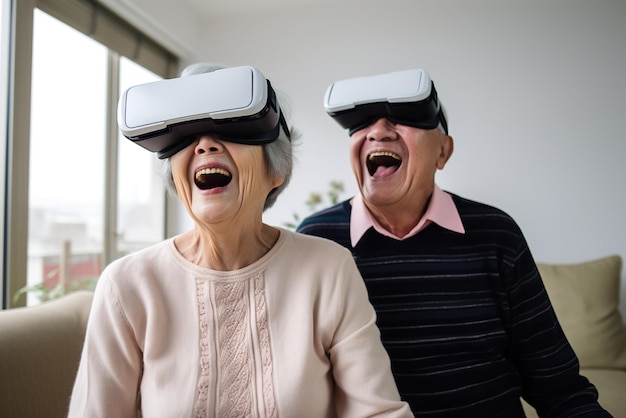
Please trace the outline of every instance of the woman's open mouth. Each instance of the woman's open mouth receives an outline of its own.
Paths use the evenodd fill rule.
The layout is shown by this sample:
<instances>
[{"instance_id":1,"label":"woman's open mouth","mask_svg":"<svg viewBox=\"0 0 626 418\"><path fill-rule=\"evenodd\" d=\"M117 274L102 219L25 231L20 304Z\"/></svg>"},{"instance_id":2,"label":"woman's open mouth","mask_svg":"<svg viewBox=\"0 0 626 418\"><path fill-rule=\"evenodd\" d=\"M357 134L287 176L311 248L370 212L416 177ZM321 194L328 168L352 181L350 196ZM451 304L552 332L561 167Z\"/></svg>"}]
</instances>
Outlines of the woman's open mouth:
<instances>
[{"instance_id":1,"label":"woman's open mouth","mask_svg":"<svg viewBox=\"0 0 626 418\"><path fill-rule=\"evenodd\" d=\"M226 170L222 168L214 168L203 168L196 171L194 181L197 187L203 190L214 189L212 188L223 187L229 184L232 179L231 173Z\"/></svg>"},{"instance_id":2,"label":"woman's open mouth","mask_svg":"<svg viewBox=\"0 0 626 418\"><path fill-rule=\"evenodd\" d=\"M383 177L394 173L399 168L402 163L402 158L397 154L385 151L386 152L373 152L367 156L366 166L370 176L377 177Z\"/></svg>"}]
</instances>

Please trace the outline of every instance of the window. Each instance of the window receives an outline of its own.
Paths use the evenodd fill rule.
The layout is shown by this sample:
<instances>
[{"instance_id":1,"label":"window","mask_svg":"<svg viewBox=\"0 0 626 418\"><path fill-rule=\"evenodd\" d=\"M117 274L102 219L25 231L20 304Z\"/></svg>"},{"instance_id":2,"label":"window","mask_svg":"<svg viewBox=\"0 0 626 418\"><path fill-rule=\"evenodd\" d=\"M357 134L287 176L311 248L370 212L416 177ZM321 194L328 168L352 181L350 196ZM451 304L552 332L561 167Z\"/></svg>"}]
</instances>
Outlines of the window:
<instances>
[{"instance_id":1,"label":"window","mask_svg":"<svg viewBox=\"0 0 626 418\"><path fill-rule=\"evenodd\" d=\"M87 1L39 0L37 8L32 9L32 48L28 147L15 146L11 154L12 162L24 159L28 162L27 186L20 191L15 169L7 173L13 194L27 204L26 215L17 216L14 203L11 207L14 214L7 222L12 228L27 219L27 236L20 237L18 226L4 243L9 249L18 248L10 259L12 264L23 262L24 266L14 265L4 273L21 272L22 280L10 278L6 286L5 306L10 305L12 296L24 286L31 289L19 303L36 304L42 296L55 295L77 287L91 287L106 264L119 257L159 241L165 237L165 191L159 173L160 163L155 156L120 135L115 121L117 100L121 92L132 85L157 80L169 75L175 68L175 58L155 44L142 38L133 48L132 58L124 57L117 49L129 49L128 39L137 40L140 35L106 11ZM64 7L75 8L66 20L81 28L81 16L89 16L92 30L88 36L57 18L66 16ZM26 257L19 257L19 242L26 241ZM136 45L145 45L143 54ZM116 42L121 43L121 48L115 48ZM93 24L100 19L106 23ZM112 42L106 41L114 33Z\"/></svg>"},{"instance_id":2,"label":"window","mask_svg":"<svg viewBox=\"0 0 626 418\"><path fill-rule=\"evenodd\" d=\"M27 284L31 286L43 283L49 290L59 285L65 288L100 273L103 262L103 231L104 209L106 134L107 48L37 9L34 14L32 68L29 176L29 211ZM29 305L33 302L31 293L28 300Z\"/></svg>"},{"instance_id":3,"label":"window","mask_svg":"<svg viewBox=\"0 0 626 418\"><path fill-rule=\"evenodd\" d=\"M119 142L119 152L118 211L118 218L116 234L117 240L117 257L139 249L163 239L165 232L165 196L164 185L160 174L161 166L155 155L128 140L118 132ZM142 83L157 81L160 77L131 61L122 57L120 61L120 94L129 87Z\"/></svg>"}]
</instances>

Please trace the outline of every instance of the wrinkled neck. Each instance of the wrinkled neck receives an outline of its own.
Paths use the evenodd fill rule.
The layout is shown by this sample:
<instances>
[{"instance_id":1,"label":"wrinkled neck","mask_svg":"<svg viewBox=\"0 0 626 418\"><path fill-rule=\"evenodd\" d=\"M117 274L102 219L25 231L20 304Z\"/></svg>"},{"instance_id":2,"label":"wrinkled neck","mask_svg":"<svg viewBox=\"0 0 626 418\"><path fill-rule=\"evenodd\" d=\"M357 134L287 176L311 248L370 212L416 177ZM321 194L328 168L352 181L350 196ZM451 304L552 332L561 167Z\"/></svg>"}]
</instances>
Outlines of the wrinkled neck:
<instances>
[{"instance_id":1,"label":"wrinkled neck","mask_svg":"<svg viewBox=\"0 0 626 418\"><path fill-rule=\"evenodd\" d=\"M193 229L175 239L176 247L183 257L197 265L219 271L230 271L240 269L252 264L260 259L271 249L278 239L281 231L260 222L255 228L235 228L218 225L202 226L198 225Z\"/></svg>"}]
</instances>

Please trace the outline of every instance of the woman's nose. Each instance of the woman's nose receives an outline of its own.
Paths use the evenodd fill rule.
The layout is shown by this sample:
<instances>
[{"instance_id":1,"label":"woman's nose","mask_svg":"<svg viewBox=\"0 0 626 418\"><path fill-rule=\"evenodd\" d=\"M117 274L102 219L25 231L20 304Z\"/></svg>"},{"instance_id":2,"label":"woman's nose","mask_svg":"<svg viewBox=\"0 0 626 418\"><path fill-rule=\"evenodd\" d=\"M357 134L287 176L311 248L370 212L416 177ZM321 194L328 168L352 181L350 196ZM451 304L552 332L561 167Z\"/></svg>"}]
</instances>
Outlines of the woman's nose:
<instances>
[{"instance_id":1,"label":"woman's nose","mask_svg":"<svg viewBox=\"0 0 626 418\"><path fill-rule=\"evenodd\" d=\"M220 140L213 135L201 135L199 138L194 150L195 154L199 155L201 154L219 152L223 150L223 145Z\"/></svg>"},{"instance_id":2,"label":"woman's nose","mask_svg":"<svg viewBox=\"0 0 626 418\"><path fill-rule=\"evenodd\" d=\"M379 140L391 140L395 139L396 133L394 128L394 124L385 118L379 118L372 124L369 127L367 135L367 139L372 141Z\"/></svg>"}]
</instances>

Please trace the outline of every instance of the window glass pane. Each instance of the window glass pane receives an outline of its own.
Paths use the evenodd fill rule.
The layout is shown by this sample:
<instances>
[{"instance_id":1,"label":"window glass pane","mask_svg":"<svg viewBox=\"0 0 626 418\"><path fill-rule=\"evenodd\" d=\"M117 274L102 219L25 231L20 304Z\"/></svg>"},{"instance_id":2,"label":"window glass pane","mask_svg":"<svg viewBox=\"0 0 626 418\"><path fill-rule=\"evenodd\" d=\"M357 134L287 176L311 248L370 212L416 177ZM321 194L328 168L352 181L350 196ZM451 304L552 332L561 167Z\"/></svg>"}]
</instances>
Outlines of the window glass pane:
<instances>
[{"instance_id":1,"label":"window glass pane","mask_svg":"<svg viewBox=\"0 0 626 418\"><path fill-rule=\"evenodd\" d=\"M124 137L121 133L118 133L119 139L118 198L118 251L120 256L160 241L164 238L165 222L165 194L164 187L160 174L161 162L157 158L155 154L148 151ZM120 94L128 88L135 85L160 80L160 77L131 61L121 57L120 64Z\"/></svg>"},{"instance_id":2,"label":"window glass pane","mask_svg":"<svg viewBox=\"0 0 626 418\"><path fill-rule=\"evenodd\" d=\"M29 286L44 283L48 289L57 286L72 287L87 279L95 279L102 269L103 235L104 161L106 125L107 48L35 8L34 17L29 189L29 232L27 282ZM37 294L32 292L28 296L28 303L36 302Z\"/></svg>"}]
</instances>

